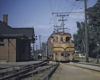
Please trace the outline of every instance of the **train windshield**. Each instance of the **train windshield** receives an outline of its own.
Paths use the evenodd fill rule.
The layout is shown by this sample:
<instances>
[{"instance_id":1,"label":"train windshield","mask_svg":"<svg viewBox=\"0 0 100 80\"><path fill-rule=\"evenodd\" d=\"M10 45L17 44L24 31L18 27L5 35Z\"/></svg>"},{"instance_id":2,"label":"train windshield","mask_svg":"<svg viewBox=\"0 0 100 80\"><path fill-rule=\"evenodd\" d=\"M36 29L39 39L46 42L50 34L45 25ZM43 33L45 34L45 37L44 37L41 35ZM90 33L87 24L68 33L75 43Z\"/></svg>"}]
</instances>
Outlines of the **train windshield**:
<instances>
[{"instance_id":1,"label":"train windshield","mask_svg":"<svg viewBox=\"0 0 100 80\"><path fill-rule=\"evenodd\" d=\"M70 37L66 37L64 40L62 36L60 39L61 42L67 43L65 42L70 42Z\"/></svg>"},{"instance_id":2,"label":"train windshield","mask_svg":"<svg viewBox=\"0 0 100 80\"><path fill-rule=\"evenodd\" d=\"M53 42L58 42L58 37L54 36L53 38Z\"/></svg>"}]
</instances>

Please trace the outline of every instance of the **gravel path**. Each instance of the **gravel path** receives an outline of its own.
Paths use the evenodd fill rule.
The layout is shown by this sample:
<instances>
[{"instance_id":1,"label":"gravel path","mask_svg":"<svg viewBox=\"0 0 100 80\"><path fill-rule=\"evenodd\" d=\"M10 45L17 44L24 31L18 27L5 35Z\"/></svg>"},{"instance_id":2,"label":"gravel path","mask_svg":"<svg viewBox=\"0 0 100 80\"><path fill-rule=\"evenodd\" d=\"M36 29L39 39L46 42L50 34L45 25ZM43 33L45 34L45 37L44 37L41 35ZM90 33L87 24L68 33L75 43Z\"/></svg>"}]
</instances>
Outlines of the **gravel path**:
<instances>
[{"instance_id":1,"label":"gravel path","mask_svg":"<svg viewBox=\"0 0 100 80\"><path fill-rule=\"evenodd\" d=\"M91 70L81 68L69 65L65 63L60 63L60 66L58 68L52 76L50 80L100 80L100 72L96 72Z\"/></svg>"}]
</instances>

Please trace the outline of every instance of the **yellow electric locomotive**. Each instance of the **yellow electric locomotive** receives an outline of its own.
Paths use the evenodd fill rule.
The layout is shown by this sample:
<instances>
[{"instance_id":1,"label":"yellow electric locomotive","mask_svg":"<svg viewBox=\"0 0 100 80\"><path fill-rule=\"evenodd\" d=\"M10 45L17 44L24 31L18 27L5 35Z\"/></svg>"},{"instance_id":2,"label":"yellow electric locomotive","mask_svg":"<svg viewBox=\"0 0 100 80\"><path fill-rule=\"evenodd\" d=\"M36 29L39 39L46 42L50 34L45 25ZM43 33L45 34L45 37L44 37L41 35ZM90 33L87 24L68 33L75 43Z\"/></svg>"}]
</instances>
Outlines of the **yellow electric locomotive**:
<instances>
[{"instance_id":1,"label":"yellow electric locomotive","mask_svg":"<svg viewBox=\"0 0 100 80\"><path fill-rule=\"evenodd\" d=\"M50 37L48 39L48 43L47 41L48 45L48 57L51 59L49 60L58 61L72 61L74 58L74 43L72 43L71 36L71 34L69 33L63 33L57 32L59 33L52 33Z\"/></svg>"}]
</instances>

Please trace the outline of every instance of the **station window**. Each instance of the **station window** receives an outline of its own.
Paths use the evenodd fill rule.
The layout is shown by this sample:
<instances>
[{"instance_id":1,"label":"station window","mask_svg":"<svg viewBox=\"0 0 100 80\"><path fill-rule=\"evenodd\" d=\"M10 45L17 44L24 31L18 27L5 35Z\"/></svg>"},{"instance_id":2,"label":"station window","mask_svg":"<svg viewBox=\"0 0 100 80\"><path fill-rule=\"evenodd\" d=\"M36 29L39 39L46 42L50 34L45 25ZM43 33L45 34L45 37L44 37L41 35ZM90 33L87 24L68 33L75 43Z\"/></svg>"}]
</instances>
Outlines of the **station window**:
<instances>
[{"instance_id":1,"label":"station window","mask_svg":"<svg viewBox=\"0 0 100 80\"><path fill-rule=\"evenodd\" d=\"M0 39L0 45L4 45L4 39Z\"/></svg>"},{"instance_id":2,"label":"station window","mask_svg":"<svg viewBox=\"0 0 100 80\"><path fill-rule=\"evenodd\" d=\"M53 38L53 42L58 42L58 37L54 36Z\"/></svg>"},{"instance_id":3,"label":"station window","mask_svg":"<svg viewBox=\"0 0 100 80\"><path fill-rule=\"evenodd\" d=\"M66 42L69 42L70 41L70 37L66 37Z\"/></svg>"}]
</instances>

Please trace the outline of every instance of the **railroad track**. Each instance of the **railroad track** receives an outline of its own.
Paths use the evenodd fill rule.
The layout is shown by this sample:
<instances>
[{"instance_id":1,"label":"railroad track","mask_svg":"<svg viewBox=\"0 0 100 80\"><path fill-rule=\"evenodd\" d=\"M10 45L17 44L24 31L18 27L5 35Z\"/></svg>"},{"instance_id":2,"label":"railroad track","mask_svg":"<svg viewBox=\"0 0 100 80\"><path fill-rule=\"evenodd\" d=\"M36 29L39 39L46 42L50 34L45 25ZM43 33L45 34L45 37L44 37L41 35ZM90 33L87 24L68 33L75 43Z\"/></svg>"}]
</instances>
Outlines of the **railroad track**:
<instances>
[{"instance_id":1,"label":"railroad track","mask_svg":"<svg viewBox=\"0 0 100 80\"><path fill-rule=\"evenodd\" d=\"M27 65L26 66L22 66L12 67L5 69L0 70L0 80L11 80L11 78L15 78L22 74L24 74L30 71L35 69L40 66L45 65L49 62L45 60L45 61L39 63Z\"/></svg>"},{"instance_id":2,"label":"railroad track","mask_svg":"<svg viewBox=\"0 0 100 80\"><path fill-rule=\"evenodd\" d=\"M79 67L77 66L71 65L68 63L60 63L60 65L50 79L51 80L100 80L100 72L91 70L86 68ZM88 65L87 64L87 66L88 66ZM94 65L94 67L95 67L95 66ZM99 69L100 69L100 68L99 67ZM33 80L34 80L34 79L33 78Z\"/></svg>"},{"instance_id":3,"label":"railroad track","mask_svg":"<svg viewBox=\"0 0 100 80\"><path fill-rule=\"evenodd\" d=\"M55 64L51 64L37 68L36 70L32 71L29 73L27 74L30 75L28 78L24 78L23 80L46 80L50 79L50 78L55 70L56 70L59 64L59 63ZM26 73L25 77L27 75Z\"/></svg>"},{"instance_id":4,"label":"railroad track","mask_svg":"<svg viewBox=\"0 0 100 80\"><path fill-rule=\"evenodd\" d=\"M58 64L48 64L48 61L43 61L43 62L33 65L34 64L20 67L17 67L13 69L3 70L1 71L0 69L0 80L23 80L21 79L29 80L27 79L31 80L28 78L36 78L37 80L37 78L41 80L46 80L44 79L48 77L49 78L52 72L57 68ZM44 76L44 71L46 73ZM49 75L46 75L47 74Z\"/></svg>"}]
</instances>

